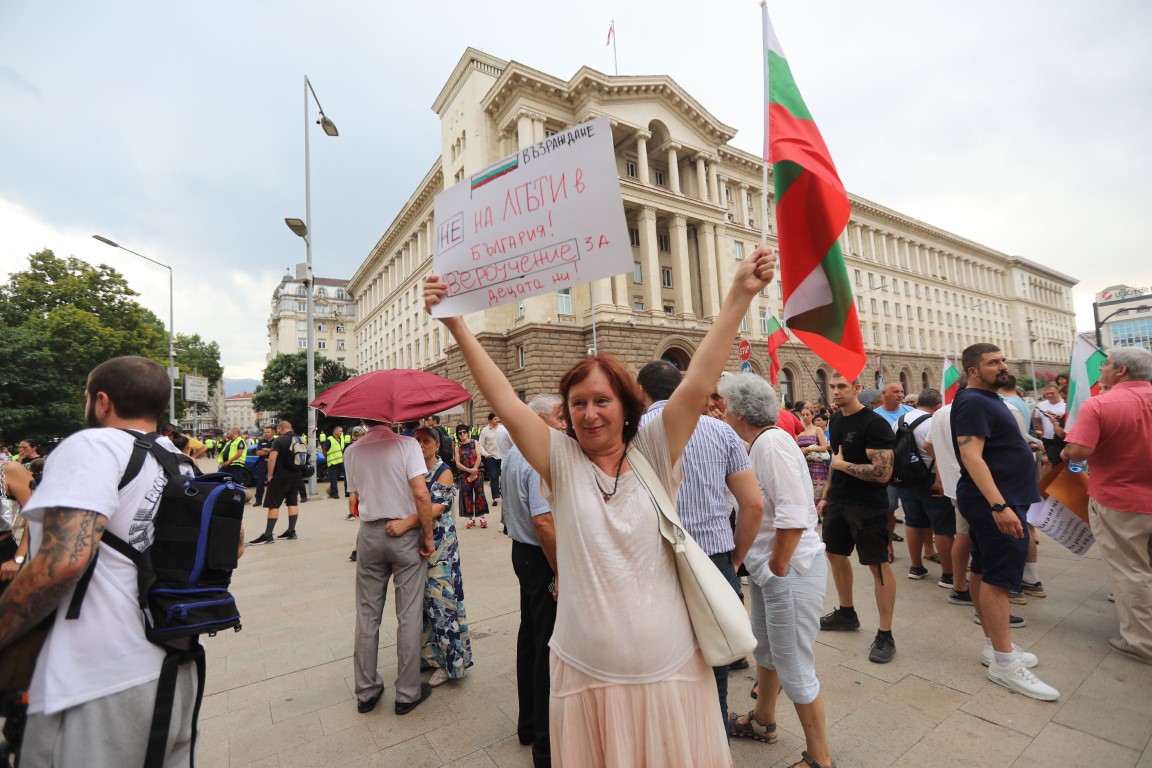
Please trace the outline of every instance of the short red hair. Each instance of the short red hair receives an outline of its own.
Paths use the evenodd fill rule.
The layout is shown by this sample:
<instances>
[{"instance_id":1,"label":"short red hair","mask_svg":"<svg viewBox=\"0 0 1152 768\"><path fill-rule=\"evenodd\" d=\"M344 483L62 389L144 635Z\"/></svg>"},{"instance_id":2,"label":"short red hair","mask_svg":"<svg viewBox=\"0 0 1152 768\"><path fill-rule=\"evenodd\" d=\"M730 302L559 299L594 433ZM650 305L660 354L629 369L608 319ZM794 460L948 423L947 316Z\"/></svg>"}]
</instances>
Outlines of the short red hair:
<instances>
[{"instance_id":1,"label":"short red hair","mask_svg":"<svg viewBox=\"0 0 1152 768\"><path fill-rule=\"evenodd\" d=\"M559 384L560 395L563 399L563 412L568 425L567 434L571 437L576 438L568 402L568 396L571 388L588 378L595 369L601 371L607 379L612 390L621 401L625 416L625 423L623 427L623 440L627 445L637 433L641 416L645 413L645 406L639 394L637 383L627 368L614 356L607 354L599 354L583 359L571 367L562 377Z\"/></svg>"}]
</instances>

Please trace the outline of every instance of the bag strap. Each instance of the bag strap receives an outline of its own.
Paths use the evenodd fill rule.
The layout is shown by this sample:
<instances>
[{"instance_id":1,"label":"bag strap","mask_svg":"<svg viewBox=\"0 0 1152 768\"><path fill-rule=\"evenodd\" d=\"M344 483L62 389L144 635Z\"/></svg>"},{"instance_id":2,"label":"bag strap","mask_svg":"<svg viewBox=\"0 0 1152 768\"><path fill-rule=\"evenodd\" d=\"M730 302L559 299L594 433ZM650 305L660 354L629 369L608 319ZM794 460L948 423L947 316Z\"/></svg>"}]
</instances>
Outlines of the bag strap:
<instances>
[{"instance_id":1,"label":"bag strap","mask_svg":"<svg viewBox=\"0 0 1152 768\"><path fill-rule=\"evenodd\" d=\"M684 528L676 511L675 506L654 468L645 456L639 451L628 450L627 455L630 464L641 484L647 491L659 513L660 534L674 547L684 547L683 540L690 536Z\"/></svg>"},{"instance_id":2,"label":"bag strap","mask_svg":"<svg viewBox=\"0 0 1152 768\"><path fill-rule=\"evenodd\" d=\"M197 667L197 689L192 719L191 754L195 753L198 720L205 686L206 668L204 648L197 640L193 640L194 645L188 650L168 648L161 668L149 737L143 768L163 768L167 749L167 742L174 706L179 668L185 664L194 661Z\"/></svg>"}]
</instances>

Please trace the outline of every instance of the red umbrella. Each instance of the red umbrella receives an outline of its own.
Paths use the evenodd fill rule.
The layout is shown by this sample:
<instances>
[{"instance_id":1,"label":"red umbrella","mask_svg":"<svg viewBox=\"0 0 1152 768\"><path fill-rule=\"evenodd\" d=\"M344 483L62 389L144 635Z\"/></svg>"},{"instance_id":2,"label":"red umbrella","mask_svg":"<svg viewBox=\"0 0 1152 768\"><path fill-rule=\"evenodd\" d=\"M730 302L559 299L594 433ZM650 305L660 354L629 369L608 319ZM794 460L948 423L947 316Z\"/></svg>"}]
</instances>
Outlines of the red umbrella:
<instances>
[{"instance_id":1,"label":"red umbrella","mask_svg":"<svg viewBox=\"0 0 1152 768\"><path fill-rule=\"evenodd\" d=\"M412 421L434 414L470 399L471 395L457 383L434 374L412 369L376 370L360 375L329 388L309 404L323 411L328 417L363 418L386 422Z\"/></svg>"}]
</instances>

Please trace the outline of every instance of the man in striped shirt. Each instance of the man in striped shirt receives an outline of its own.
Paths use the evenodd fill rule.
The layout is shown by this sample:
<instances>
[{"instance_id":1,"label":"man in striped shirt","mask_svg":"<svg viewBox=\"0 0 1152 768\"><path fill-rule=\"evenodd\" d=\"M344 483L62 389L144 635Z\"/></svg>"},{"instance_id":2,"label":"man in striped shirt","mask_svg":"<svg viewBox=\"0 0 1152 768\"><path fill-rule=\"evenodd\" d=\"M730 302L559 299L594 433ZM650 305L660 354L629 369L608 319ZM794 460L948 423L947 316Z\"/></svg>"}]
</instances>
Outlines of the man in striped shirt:
<instances>
[{"instance_id":1,"label":"man in striped shirt","mask_svg":"<svg viewBox=\"0 0 1152 768\"><path fill-rule=\"evenodd\" d=\"M682 456L683 480L676 499L676 510L686 530L709 556L740 595L740 585L737 570L758 532L763 512L763 503L745 444L727 423L713 418L700 418ZM640 426L658 415L681 380L681 372L668 361L656 360L643 367L637 377L647 409ZM714 668L722 717L728 730L727 696L729 665ZM730 522L733 495L739 510L735 532Z\"/></svg>"}]
</instances>

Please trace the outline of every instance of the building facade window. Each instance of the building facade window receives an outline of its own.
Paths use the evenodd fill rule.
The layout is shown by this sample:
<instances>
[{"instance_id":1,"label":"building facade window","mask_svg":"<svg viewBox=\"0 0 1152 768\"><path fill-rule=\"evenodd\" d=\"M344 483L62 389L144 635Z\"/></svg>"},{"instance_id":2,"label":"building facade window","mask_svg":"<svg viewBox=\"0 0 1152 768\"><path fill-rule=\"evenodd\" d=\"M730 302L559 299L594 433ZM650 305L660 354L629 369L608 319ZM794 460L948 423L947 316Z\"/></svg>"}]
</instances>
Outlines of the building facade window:
<instances>
[{"instance_id":1,"label":"building facade window","mask_svg":"<svg viewBox=\"0 0 1152 768\"><path fill-rule=\"evenodd\" d=\"M629 236L630 244L634 247L640 247L640 229L633 227L629 227Z\"/></svg>"},{"instance_id":2,"label":"building facade window","mask_svg":"<svg viewBox=\"0 0 1152 768\"><path fill-rule=\"evenodd\" d=\"M633 277L634 283L643 284L643 270L641 262L637 261L634 264L634 270Z\"/></svg>"},{"instance_id":3,"label":"building facade window","mask_svg":"<svg viewBox=\"0 0 1152 768\"><path fill-rule=\"evenodd\" d=\"M573 315L573 305L571 292L571 288L563 288L558 291L557 298L557 312L561 315Z\"/></svg>"},{"instance_id":4,"label":"building facade window","mask_svg":"<svg viewBox=\"0 0 1152 768\"><path fill-rule=\"evenodd\" d=\"M640 312L644 311L645 306L643 301L639 299L634 298L632 305L634 311Z\"/></svg>"},{"instance_id":5,"label":"building facade window","mask_svg":"<svg viewBox=\"0 0 1152 768\"><path fill-rule=\"evenodd\" d=\"M664 171L657 169L654 174L655 180L655 184L659 186L666 186L666 179Z\"/></svg>"},{"instance_id":6,"label":"building facade window","mask_svg":"<svg viewBox=\"0 0 1152 768\"><path fill-rule=\"evenodd\" d=\"M637 166L635 162L631 161L626 161L626 173L628 177L633 178L637 178L638 175L637 170Z\"/></svg>"},{"instance_id":7,"label":"building facade window","mask_svg":"<svg viewBox=\"0 0 1152 768\"><path fill-rule=\"evenodd\" d=\"M298 349L302 349L307 350L308 346L307 338L298 338Z\"/></svg>"},{"instance_id":8,"label":"building facade window","mask_svg":"<svg viewBox=\"0 0 1152 768\"><path fill-rule=\"evenodd\" d=\"M663 288L673 288L673 273L671 268L667 267L661 267L661 283Z\"/></svg>"},{"instance_id":9,"label":"building facade window","mask_svg":"<svg viewBox=\"0 0 1152 768\"><path fill-rule=\"evenodd\" d=\"M734 241L734 248L735 256L736 260L743 260L745 256L744 247L744 243L740 241Z\"/></svg>"},{"instance_id":10,"label":"building facade window","mask_svg":"<svg viewBox=\"0 0 1152 768\"><path fill-rule=\"evenodd\" d=\"M668 234L664 233L658 233L657 236L658 246L658 250L665 253L670 252L670 238Z\"/></svg>"}]
</instances>

